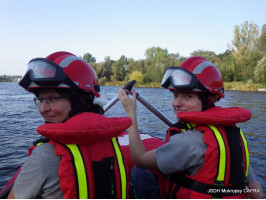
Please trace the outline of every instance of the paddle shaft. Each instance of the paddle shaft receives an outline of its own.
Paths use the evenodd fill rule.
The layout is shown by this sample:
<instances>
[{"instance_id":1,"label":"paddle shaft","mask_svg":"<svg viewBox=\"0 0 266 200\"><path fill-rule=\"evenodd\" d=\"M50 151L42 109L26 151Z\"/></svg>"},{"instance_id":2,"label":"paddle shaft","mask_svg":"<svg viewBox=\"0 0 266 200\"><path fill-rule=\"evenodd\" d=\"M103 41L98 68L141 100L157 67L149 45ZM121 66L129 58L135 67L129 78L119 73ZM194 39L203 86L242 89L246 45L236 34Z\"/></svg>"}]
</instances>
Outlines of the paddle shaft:
<instances>
[{"instance_id":1,"label":"paddle shaft","mask_svg":"<svg viewBox=\"0 0 266 200\"><path fill-rule=\"evenodd\" d=\"M105 105L103 107L104 113L108 110L116 103L120 100L119 99L116 95L114 98ZM122 88L128 90L129 92L131 91L133 86L136 82L136 80L133 80L129 82Z\"/></svg>"},{"instance_id":2,"label":"paddle shaft","mask_svg":"<svg viewBox=\"0 0 266 200\"><path fill-rule=\"evenodd\" d=\"M137 92L137 100L141 103L153 113L165 123L169 126L171 126L173 123L164 115L157 109L149 103L142 97ZM115 97L105 105L103 107L104 113L108 110L116 103L120 100L118 98L117 96ZM136 82L137 81L133 80L129 82L123 87L123 89L127 89L129 92L131 91L133 86Z\"/></svg>"}]
</instances>

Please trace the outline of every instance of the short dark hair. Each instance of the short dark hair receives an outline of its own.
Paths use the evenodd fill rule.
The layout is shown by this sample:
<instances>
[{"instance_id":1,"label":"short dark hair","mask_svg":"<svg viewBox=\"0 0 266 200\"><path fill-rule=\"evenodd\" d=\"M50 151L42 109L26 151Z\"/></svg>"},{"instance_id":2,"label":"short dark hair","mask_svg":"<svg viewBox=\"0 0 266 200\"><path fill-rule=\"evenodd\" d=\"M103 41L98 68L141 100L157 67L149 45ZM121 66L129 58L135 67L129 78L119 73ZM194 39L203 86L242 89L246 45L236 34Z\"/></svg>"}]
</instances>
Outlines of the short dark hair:
<instances>
[{"instance_id":1,"label":"short dark hair","mask_svg":"<svg viewBox=\"0 0 266 200\"><path fill-rule=\"evenodd\" d=\"M69 112L69 117L72 117L78 114L85 112L91 112L99 114L103 114L104 112L104 111L101 105L99 104L94 103L94 97L93 93L89 92L81 91L83 90L75 91L71 90L69 95L69 99L72 107L70 113Z\"/></svg>"},{"instance_id":2,"label":"short dark hair","mask_svg":"<svg viewBox=\"0 0 266 200\"><path fill-rule=\"evenodd\" d=\"M202 111L206 110L215 106L214 104L217 100L216 95L217 97L217 95L204 92L197 92L198 95L200 100L201 100L202 104Z\"/></svg>"}]
</instances>

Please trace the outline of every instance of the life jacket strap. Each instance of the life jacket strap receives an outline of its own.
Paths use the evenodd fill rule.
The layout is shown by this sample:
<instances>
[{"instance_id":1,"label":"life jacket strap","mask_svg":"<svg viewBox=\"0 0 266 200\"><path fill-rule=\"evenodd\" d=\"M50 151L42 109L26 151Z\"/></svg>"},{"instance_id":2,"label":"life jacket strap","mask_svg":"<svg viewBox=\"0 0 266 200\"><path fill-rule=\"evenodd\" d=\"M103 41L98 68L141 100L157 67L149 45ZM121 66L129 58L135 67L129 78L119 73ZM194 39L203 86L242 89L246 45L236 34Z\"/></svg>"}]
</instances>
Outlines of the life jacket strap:
<instances>
[{"instance_id":1,"label":"life jacket strap","mask_svg":"<svg viewBox=\"0 0 266 200\"><path fill-rule=\"evenodd\" d=\"M33 142L34 147L35 145L39 145L41 143L48 143L49 141L49 139L44 137L42 137L37 140Z\"/></svg>"}]
</instances>

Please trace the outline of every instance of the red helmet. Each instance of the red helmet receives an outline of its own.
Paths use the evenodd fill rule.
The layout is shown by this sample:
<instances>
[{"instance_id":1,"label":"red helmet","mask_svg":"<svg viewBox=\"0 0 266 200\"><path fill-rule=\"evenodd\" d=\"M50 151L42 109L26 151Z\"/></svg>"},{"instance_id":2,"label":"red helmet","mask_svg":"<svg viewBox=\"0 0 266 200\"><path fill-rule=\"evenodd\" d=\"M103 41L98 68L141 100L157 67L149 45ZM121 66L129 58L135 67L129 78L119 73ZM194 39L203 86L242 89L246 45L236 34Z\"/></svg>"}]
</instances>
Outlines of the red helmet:
<instances>
[{"instance_id":1,"label":"red helmet","mask_svg":"<svg viewBox=\"0 0 266 200\"><path fill-rule=\"evenodd\" d=\"M202 57L191 57L187 59L182 63L181 63L180 67L172 67L168 68L166 72L161 85L166 88L173 89L186 89L192 91L202 91L209 92L213 94L218 94L220 98L224 98L224 94L223 81L222 76L219 70L211 63L206 59Z\"/></svg>"},{"instance_id":2,"label":"red helmet","mask_svg":"<svg viewBox=\"0 0 266 200\"><path fill-rule=\"evenodd\" d=\"M27 72L19 84L30 92L37 88L62 88L79 89L92 92L96 97L100 96L99 94L100 88L98 84L98 79L96 74L90 65L86 62L73 54L68 52L60 51L51 54L45 58L36 58L30 61L28 65L28 70Z\"/></svg>"},{"instance_id":3,"label":"red helmet","mask_svg":"<svg viewBox=\"0 0 266 200\"><path fill-rule=\"evenodd\" d=\"M196 75L197 78L203 86L207 88L211 93L218 94L220 98L224 98L224 92L223 79L221 74L217 67L206 59L202 57L191 57L187 59L179 66L191 72Z\"/></svg>"}]
</instances>

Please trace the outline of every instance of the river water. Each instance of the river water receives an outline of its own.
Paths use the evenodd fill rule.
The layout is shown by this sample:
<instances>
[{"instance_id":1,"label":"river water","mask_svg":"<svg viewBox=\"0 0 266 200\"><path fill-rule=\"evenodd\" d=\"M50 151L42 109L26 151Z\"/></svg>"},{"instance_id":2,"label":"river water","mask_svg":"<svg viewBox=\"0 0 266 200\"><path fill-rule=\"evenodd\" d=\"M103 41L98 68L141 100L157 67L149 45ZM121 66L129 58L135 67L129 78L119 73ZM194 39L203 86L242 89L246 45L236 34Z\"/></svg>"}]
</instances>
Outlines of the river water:
<instances>
[{"instance_id":1,"label":"river water","mask_svg":"<svg viewBox=\"0 0 266 200\"><path fill-rule=\"evenodd\" d=\"M40 137L35 130L39 125L43 124L43 120L35 106L32 100L33 96L18 85L18 83L8 83L0 82L0 189L5 185L23 162L27 155L27 149L31 146L32 142ZM252 119L247 122L238 124L245 133L250 149L250 162L258 180L262 185L264 192L264 199L266 196L266 177L265 173L266 149L266 138L265 134L266 126L265 110L266 106L266 93L260 92L225 91L225 98L215 105L226 107L237 106L249 109L252 113ZM139 94L171 120L175 123L176 119L171 107L172 95L169 91L161 88L135 88ZM142 104L138 102L137 107L138 120L140 132L146 133L164 139L165 134L168 126L146 108ZM101 97L96 100L104 105L116 96L120 87L112 86L101 86ZM119 101L104 114L109 117L127 116L122 107L121 103Z\"/></svg>"}]
</instances>

